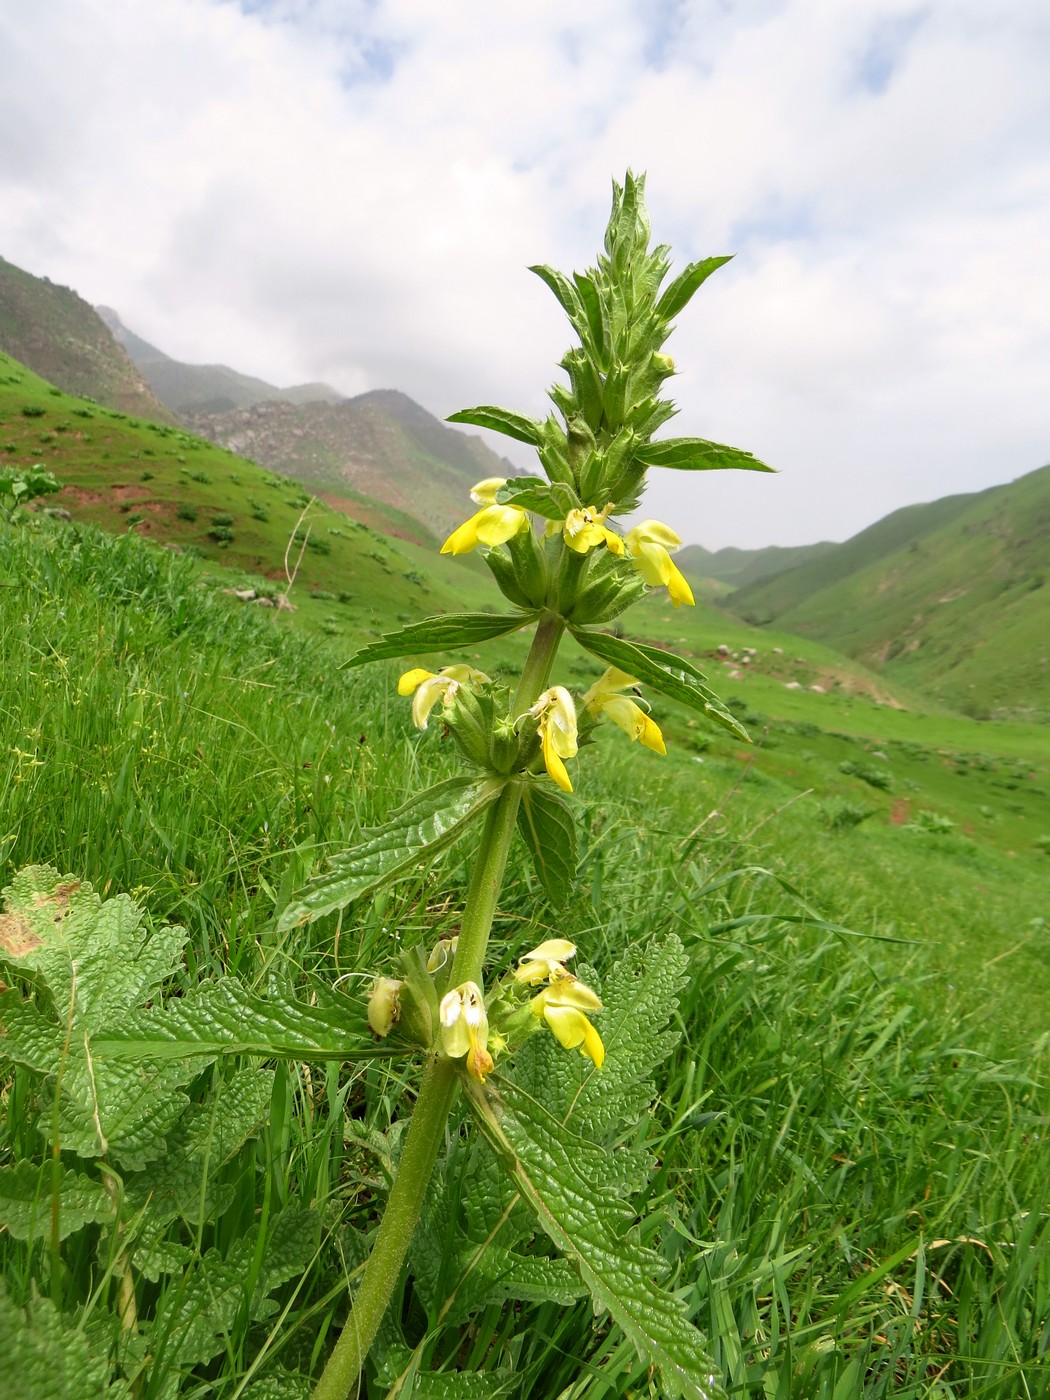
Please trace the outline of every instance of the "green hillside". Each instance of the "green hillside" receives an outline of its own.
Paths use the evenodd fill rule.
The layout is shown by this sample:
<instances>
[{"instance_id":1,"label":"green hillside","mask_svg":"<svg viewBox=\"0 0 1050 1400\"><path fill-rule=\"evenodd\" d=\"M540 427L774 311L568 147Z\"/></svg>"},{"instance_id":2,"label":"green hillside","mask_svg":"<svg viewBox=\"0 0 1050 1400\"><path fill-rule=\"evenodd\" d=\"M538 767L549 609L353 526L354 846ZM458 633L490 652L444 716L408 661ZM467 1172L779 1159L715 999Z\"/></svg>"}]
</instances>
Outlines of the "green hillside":
<instances>
[{"instance_id":1,"label":"green hillside","mask_svg":"<svg viewBox=\"0 0 1050 1400\"><path fill-rule=\"evenodd\" d=\"M969 509L977 497L972 494L961 494L902 508L881 519L820 557L789 566L786 571L741 586L733 598L732 609L748 621L761 625L779 618L811 596L833 586L898 549L902 549Z\"/></svg>"},{"instance_id":2,"label":"green hillside","mask_svg":"<svg viewBox=\"0 0 1050 1400\"><path fill-rule=\"evenodd\" d=\"M480 437L448 427L405 395L395 390L380 390L335 403L290 404L270 401L224 414L187 414L187 423L199 434L280 472L335 492L352 491L383 502L421 521L429 529L444 535L463 518L464 503L472 485L485 477L515 475L514 465L488 448Z\"/></svg>"},{"instance_id":3,"label":"green hillside","mask_svg":"<svg viewBox=\"0 0 1050 1400\"><path fill-rule=\"evenodd\" d=\"M729 547L713 552L699 545L689 545L681 551L677 559L679 567L690 576L716 580L739 590L746 585L823 558L841 547L829 540L812 545L790 547L772 546L751 550Z\"/></svg>"},{"instance_id":4,"label":"green hillside","mask_svg":"<svg viewBox=\"0 0 1050 1400\"><path fill-rule=\"evenodd\" d=\"M1050 590L1046 565L1050 554L1050 466L1007 485L898 512L842 546L835 555L734 594L730 606L749 622L775 622L785 630L817 638L918 691L974 716L1040 718L1050 713Z\"/></svg>"},{"instance_id":5,"label":"green hillside","mask_svg":"<svg viewBox=\"0 0 1050 1400\"><path fill-rule=\"evenodd\" d=\"M116 340L124 349L160 401L176 414L199 413L221 413L269 400L281 400L294 403L321 401L336 402L345 397L330 386L317 383L280 388L258 378L246 375L221 364L189 364L172 358L131 331L112 308L100 306L95 309Z\"/></svg>"},{"instance_id":6,"label":"green hillside","mask_svg":"<svg viewBox=\"0 0 1050 1400\"><path fill-rule=\"evenodd\" d=\"M74 395L86 395L111 408L166 423L174 423L174 417L155 396L123 350L118 346L95 310L72 290L55 285L45 278L37 278L0 258L0 350Z\"/></svg>"},{"instance_id":7,"label":"green hillside","mask_svg":"<svg viewBox=\"0 0 1050 1400\"><path fill-rule=\"evenodd\" d=\"M398 615L461 607L460 597L476 589L483 568L477 560L435 577L436 540L419 525L378 502L344 495L315 503L300 522L311 496L300 485L170 425L144 421L64 393L6 355L0 355L0 465L44 464L64 484L63 492L45 503L115 532L129 531L233 570L271 599L287 589L286 565L295 566L303 534L309 531L292 599L304 621L329 635L367 635L396 624ZM472 509L465 490L461 494L460 515Z\"/></svg>"}]
</instances>

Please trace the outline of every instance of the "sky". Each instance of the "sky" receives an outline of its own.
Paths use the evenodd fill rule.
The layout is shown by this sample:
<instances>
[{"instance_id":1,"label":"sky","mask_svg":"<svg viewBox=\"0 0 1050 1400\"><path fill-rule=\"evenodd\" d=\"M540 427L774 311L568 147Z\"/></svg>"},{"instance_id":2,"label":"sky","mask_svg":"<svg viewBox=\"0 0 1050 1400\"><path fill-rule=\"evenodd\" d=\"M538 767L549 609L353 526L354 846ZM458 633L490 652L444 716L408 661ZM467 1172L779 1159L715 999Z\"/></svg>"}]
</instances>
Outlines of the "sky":
<instances>
[{"instance_id":1,"label":"sky","mask_svg":"<svg viewBox=\"0 0 1050 1400\"><path fill-rule=\"evenodd\" d=\"M36 0L0 10L0 256L117 310L129 328L180 360L223 363L281 385L322 379L347 394L397 387L438 415L489 402L540 416L572 332L530 263L580 270L594 262L607 219L612 178L644 170L655 238L671 245L675 270L697 257L734 253L682 314L668 347L680 371L670 383L681 413L664 432L702 436L751 450L779 474L652 472L642 513L669 521L687 543L748 548L844 539L899 506L1009 481L1050 461L1050 5L1043 0L447 0ZM489 439L528 469L528 448Z\"/></svg>"}]
</instances>

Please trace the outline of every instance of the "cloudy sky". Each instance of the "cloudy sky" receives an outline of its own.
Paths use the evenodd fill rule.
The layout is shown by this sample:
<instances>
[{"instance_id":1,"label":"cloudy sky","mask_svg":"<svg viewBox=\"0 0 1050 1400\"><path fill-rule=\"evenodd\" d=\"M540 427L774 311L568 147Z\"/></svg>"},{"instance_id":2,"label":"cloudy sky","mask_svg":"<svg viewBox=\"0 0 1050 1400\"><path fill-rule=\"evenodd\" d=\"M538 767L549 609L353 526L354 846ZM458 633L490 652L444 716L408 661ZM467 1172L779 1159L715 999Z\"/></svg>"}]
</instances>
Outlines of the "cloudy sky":
<instances>
[{"instance_id":1,"label":"cloudy sky","mask_svg":"<svg viewBox=\"0 0 1050 1400\"><path fill-rule=\"evenodd\" d=\"M736 253L685 311L669 347L682 371L673 384L681 412L672 429L748 447L781 475L653 473L646 509L709 548L842 539L898 506L1010 480L1050 460L1050 3L1034 0L385 0L33 0L0 13L0 255L117 309L129 327L181 360L222 362L281 384L322 378L347 393L397 386L440 416L472 403L496 402L537 415L571 333L529 263L581 269L593 260L605 224L611 176L644 169L656 237L672 244L676 264L711 254Z\"/></svg>"}]
</instances>

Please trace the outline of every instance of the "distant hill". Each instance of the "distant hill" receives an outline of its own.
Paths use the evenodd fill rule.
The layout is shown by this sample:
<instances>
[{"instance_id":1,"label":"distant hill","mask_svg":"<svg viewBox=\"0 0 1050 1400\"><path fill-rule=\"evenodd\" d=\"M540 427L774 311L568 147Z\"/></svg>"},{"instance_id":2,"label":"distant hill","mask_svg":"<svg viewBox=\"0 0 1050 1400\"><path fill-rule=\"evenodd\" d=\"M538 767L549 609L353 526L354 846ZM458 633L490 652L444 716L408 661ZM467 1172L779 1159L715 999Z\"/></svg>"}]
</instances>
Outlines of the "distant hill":
<instances>
[{"instance_id":1,"label":"distant hill","mask_svg":"<svg viewBox=\"0 0 1050 1400\"><path fill-rule=\"evenodd\" d=\"M676 563L685 573L698 578L713 579L739 589L748 584L826 556L841 547L829 540L812 545L789 547L772 546L751 550L727 547L713 553L698 545L687 546L676 555Z\"/></svg>"},{"instance_id":2,"label":"distant hill","mask_svg":"<svg viewBox=\"0 0 1050 1400\"><path fill-rule=\"evenodd\" d=\"M516 475L515 466L489 449L480 438L446 426L404 394L394 390L378 390L333 404L316 403L297 405L269 401L225 414L186 414L185 419L195 432L267 467L295 477L320 490L358 492L411 515L441 535L470 514L469 490L480 478Z\"/></svg>"},{"instance_id":3,"label":"distant hill","mask_svg":"<svg viewBox=\"0 0 1050 1400\"><path fill-rule=\"evenodd\" d=\"M161 401L177 414L223 413L263 402L278 400L298 404L320 401L339 402L344 396L332 387L320 382L280 388L220 364L201 365L185 363L172 358L127 328L116 311L109 307L99 306L97 312Z\"/></svg>"},{"instance_id":4,"label":"distant hill","mask_svg":"<svg viewBox=\"0 0 1050 1400\"><path fill-rule=\"evenodd\" d=\"M879 670L956 708L979 717L1041 717L1050 715L1050 469L1047 465L1008 484L897 511L840 546L833 554L737 591L727 602L731 610L747 620L814 637Z\"/></svg>"},{"instance_id":5,"label":"distant hill","mask_svg":"<svg viewBox=\"0 0 1050 1400\"><path fill-rule=\"evenodd\" d=\"M122 347L117 344L96 311L74 291L35 276L0 258L0 349L68 393L88 397L112 409L166 423L175 421L171 412L157 398Z\"/></svg>"}]
</instances>

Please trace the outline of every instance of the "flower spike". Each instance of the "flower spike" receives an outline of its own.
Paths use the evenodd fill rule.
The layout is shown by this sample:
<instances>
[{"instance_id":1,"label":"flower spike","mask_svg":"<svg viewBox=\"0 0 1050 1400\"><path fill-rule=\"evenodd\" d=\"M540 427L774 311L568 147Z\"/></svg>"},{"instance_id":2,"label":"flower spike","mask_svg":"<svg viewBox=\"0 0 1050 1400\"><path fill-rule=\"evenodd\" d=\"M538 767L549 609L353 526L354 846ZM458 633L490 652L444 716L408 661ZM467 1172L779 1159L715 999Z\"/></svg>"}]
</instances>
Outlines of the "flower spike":
<instances>
[{"instance_id":1,"label":"flower spike","mask_svg":"<svg viewBox=\"0 0 1050 1400\"><path fill-rule=\"evenodd\" d=\"M694 606L694 599L689 584L670 558L670 553L681 547L682 540L671 528L656 520L647 520L630 530L625 537L625 543L634 564L650 587L666 586L674 606L684 603Z\"/></svg>"},{"instance_id":2,"label":"flower spike","mask_svg":"<svg viewBox=\"0 0 1050 1400\"><path fill-rule=\"evenodd\" d=\"M583 705L594 717L604 713L627 734L632 741L640 741L643 746L661 755L666 755L666 749L660 728L640 706L619 692L639 685L637 680L615 667L610 667L582 698Z\"/></svg>"}]
</instances>

